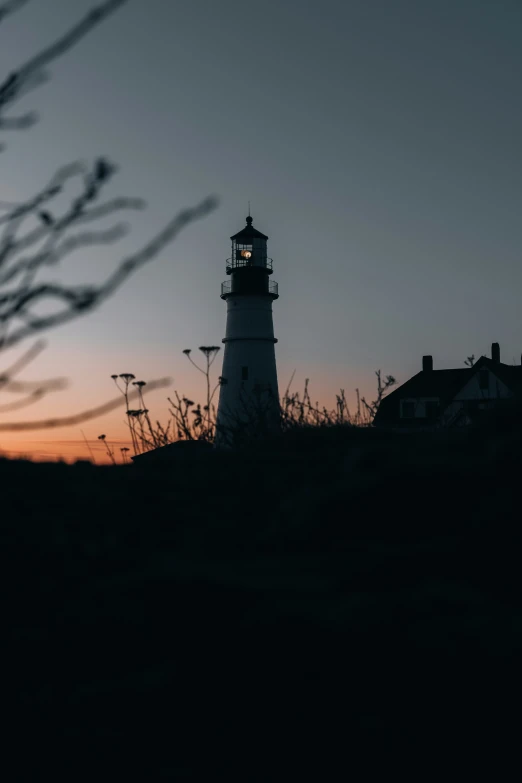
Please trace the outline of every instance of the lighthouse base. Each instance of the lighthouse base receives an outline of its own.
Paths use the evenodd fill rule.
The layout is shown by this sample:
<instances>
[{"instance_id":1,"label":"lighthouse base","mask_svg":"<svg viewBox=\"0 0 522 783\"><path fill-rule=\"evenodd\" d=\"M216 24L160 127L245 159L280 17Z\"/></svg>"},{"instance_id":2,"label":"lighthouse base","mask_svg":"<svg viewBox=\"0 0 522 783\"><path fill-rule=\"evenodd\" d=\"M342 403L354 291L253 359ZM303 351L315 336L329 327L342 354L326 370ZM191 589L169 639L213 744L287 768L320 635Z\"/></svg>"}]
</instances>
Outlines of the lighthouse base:
<instances>
[{"instance_id":1,"label":"lighthouse base","mask_svg":"<svg viewBox=\"0 0 522 783\"><path fill-rule=\"evenodd\" d=\"M220 401L216 426L214 445L219 448L231 448L243 446L262 439L276 435L281 431L281 418L279 401L270 388L253 389L250 393L241 392L235 398L232 405L227 405L225 401Z\"/></svg>"},{"instance_id":2,"label":"lighthouse base","mask_svg":"<svg viewBox=\"0 0 522 783\"><path fill-rule=\"evenodd\" d=\"M272 297L260 295L244 295L233 293L227 297L227 323L221 380L217 419L216 446L237 445L278 432L280 425L280 412L275 354L275 342L272 314Z\"/></svg>"}]
</instances>

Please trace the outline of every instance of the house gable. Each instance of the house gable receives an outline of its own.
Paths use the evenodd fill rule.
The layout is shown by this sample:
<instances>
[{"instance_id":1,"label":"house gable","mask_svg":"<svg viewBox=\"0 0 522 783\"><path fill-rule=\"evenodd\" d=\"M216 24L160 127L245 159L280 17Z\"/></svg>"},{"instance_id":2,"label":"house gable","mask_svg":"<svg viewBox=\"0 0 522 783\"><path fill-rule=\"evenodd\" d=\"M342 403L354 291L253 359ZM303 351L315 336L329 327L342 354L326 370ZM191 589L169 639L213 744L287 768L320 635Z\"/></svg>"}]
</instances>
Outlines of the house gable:
<instances>
[{"instance_id":1,"label":"house gable","mask_svg":"<svg viewBox=\"0 0 522 783\"><path fill-rule=\"evenodd\" d=\"M504 381L499 378L494 368L482 362L479 362L473 367L474 371L466 382L458 392L454 396L454 401L467 400L486 400L512 397L515 393Z\"/></svg>"},{"instance_id":2,"label":"house gable","mask_svg":"<svg viewBox=\"0 0 522 783\"><path fill-rule=\"evenodd\" d=\"M421 426L434 417L433 409L435 404L437 408L437 413L445 408L456 392L466 382L470 372L469 368L453 370L437 370L421 371L388 395L382 402L374 422L376 426L393 426L398 420L406 426ZM410 414L413 406L413 415Z\"/></svg>"},{"instance_id":3,"label":"house gable","mask_svg":"<svg viewBox=\"0 0 522 783\"><path fill-rule=\"evenodd\" d=\"M415 375L387 396L382 402L374 422L376 426L397 426L401 428L431 427L440 416L445 424L454 418L460 410L486 408L499 399L508 399L514 396L522 396L522 366L506 365L483 356L471 367L461 368L453 370L437 370L427 369Z\"/></svg>"}]
</instances>

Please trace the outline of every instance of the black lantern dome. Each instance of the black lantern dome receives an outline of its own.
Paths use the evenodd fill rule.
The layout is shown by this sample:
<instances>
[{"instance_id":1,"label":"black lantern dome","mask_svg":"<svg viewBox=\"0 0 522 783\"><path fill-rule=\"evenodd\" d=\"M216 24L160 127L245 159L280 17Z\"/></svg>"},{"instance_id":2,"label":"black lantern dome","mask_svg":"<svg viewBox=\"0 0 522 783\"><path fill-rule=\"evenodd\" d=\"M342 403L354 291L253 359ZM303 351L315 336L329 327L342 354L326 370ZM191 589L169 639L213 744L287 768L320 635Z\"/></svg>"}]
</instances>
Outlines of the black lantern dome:
<instances>
[{"instance_id":1,"label":"black lantern dome","mask_svg":"<svg viewBox=\"0 0 522 783\"><path fill-rule=\"evenodd\" d=\"M259 231L252 226L253 218L249 215L246 219L247 224L242 230L231 237L232 242L233 240L239 241L245 239L259 238L264 240L268 240L268 236Z\"/></svg>"},{"instance_id":2,"label":"black lantern dome","mask_svg":"<svg viewBox=\"0 0 522 783\"><path fill-rule=\"evenodd\" d=\"M226 298L230 293L253 294L266 294L277 298L277 283L269 283L268 275L272 274L272 259L267 257L267 244L268 236L253 227L253 218L249 215L246 219L246 226L240 231L231 237L232 245L231 257L226 261L226 273L232 277L231 281L222 284L222 297Z\"/></svg>"},{"instance_id":3,"label":"black lantern dome","mask_svg":"<svg viewBox=\"0 0 522 783\"><path fill-rule=\"evenodd\" d=\"M272 260L267 258L267 236L253 227L253 218L249 215L246 219L246 225L242 230L231 237L232 245L232 254L231 258L227 260L227 274L231 274L234 269L253 266L258 267L262 267L270 274L272 271Z\"/></svg>"}]
</instances>

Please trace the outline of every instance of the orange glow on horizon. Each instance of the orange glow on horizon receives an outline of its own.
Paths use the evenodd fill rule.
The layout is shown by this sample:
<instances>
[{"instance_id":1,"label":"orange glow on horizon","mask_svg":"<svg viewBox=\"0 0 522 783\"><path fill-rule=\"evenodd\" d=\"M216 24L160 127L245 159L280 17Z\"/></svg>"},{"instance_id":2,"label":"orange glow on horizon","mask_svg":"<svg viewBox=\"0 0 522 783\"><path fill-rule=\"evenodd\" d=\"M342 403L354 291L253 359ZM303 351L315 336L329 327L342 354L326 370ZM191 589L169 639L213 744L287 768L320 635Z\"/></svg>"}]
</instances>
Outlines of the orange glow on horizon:
<instances>
[{"instance_id":1,"label":"orange glow on horizon","mask_svg":"<svg viewBox=\"0 0 522 783\"><path fill-rule=\"evenodd\" d=\"M100 417L71 426L63 426L50 429L15 431L0 431L0 456L6 456L13 459L26 458L36 461L64 461L71 464L78 460L93 460L97 464L112 464L104 443L98 439L100 434L106 434L106 441L114 453L116 464L123 464L122 447L131 449L126 454L126 461L130 463L133 452L125 415L124 401L122 397L122 406ZM52 394L42 400L23 416L14 413L2 416L0 421L36 421L73 415L92 408L114 398L114 388L109 376L102 376L100 383L96 380L82 386L75 378L68 391ZM335 409L336 397L341 386L351 393L346 395L351 414L356 412L355 382L348 379L342 369L308 365L299 367L289 394L297 392L302 396L305 377L310 377L310 394L313 404L325 405L328 410ZM174 390L178 389L180 397L186 396L202 405L207 391L190 369L181 377L177 377L170 388L159 389L151 392L149 398L145 387L145 398L154 427L158 420L164 428L171 417L167 397L174 398ZM279 367L280 396L284 394L294 368ZM355 377L371 380L366 371L359 369ZM217 406L218 394L212 402ZM82 435L83 430L88 446Z\"/></svg>"},{"instance_id":2,"label":"orange glow on horizon","mask_svg":"<svg viewBox=\"0 0 522 783\"><path fill-rule=\"evenodd\" d=\"M54 439L38 439L24 440L12 438L3 438L0 442L0 457L7 457L11 459L29 459L36 462L63 461L71 464L79 460L88 460L100 465L107 464L113 464L102 442L97 439L93 440L88 438L87 443L82 439L68 440L58 437ZM115 458L116 464L123 464L123 456L120 449L125 447L131 449L127 454L127 462L129 462L132 451L132 444L128 441L107 439Z\"/></svg>"}]
</instances>

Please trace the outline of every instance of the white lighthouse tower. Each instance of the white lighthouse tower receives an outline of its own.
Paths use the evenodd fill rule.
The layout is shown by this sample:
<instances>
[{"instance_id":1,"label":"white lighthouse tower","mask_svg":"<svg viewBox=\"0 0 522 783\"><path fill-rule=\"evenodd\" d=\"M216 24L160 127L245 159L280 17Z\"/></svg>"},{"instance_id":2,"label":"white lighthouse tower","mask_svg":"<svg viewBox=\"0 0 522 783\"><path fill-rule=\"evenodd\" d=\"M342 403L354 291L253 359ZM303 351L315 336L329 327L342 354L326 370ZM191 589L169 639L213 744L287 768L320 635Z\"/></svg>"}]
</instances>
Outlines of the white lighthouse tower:
<instances>
[{"instance_id":1,"label":"white lighthouse tower","mask_svg":"<svg viewBox=\"0 0 522 783\"><path fill-rule=\"evenodd\" d=\"M279 428L279 401L275 352L272 304L278 297L278 284L269 279L272 272L272 259L267 257L267 243L268 237L253 227L253 218L249 215L246 219L246 226L232 237L232 254L226 263L226 272L230 279L221 284L221 297L227 302L227 317L224 355L217 418L216 445L229 445L240 432L249 432L254 426L258 432L275 431Z\"/></svg>"}]
</instances>

